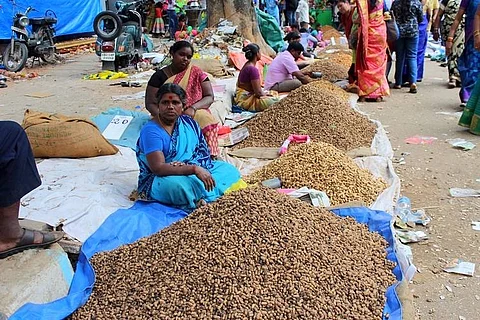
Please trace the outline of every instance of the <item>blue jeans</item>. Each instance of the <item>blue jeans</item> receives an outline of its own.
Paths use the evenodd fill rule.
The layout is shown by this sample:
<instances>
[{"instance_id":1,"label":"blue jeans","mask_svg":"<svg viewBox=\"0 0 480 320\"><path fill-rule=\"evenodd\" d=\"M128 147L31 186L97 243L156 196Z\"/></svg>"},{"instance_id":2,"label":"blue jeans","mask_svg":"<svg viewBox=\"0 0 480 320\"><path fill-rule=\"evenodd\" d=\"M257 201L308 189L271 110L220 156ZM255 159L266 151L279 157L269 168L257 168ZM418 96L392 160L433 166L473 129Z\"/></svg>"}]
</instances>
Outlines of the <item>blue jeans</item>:
<instances>
[{"instance_id":1,"label":"blue jeans","mask_svg":"<svg viewBox=\"0 0 480 320\"><path fill-rule=\"evenodd\" d=\"M175 34L178 28L178 20L177 15L175 10L168 10L169 24L170 37L171 39L175 39Z\"/></svg>"},{"instance_id":2,"label":"blue jeans","mask_svg":"<svg viewBox=\"0 0 480 320\"><path fill-rule=\"evenodd\" d=\"M286 13L288 21L288 25L290 25L290 26L295 23L295 11L293 11L287 10Z\"/></svg>"},{"instance_id":3,"label":"blue jeans","mask_svg":"<svg viewBox=\"0 0 480 320\"><path fill-rule=\"evenodd\" d=\"M419 37L418 36L414 37L406 38L401 36L396 42L396 60L395 81L395 85L402 85L403 67L406 61L407 73L407 80L411 84L416 83L417 79L417 50Z\"/></svg>"}]
</instances>

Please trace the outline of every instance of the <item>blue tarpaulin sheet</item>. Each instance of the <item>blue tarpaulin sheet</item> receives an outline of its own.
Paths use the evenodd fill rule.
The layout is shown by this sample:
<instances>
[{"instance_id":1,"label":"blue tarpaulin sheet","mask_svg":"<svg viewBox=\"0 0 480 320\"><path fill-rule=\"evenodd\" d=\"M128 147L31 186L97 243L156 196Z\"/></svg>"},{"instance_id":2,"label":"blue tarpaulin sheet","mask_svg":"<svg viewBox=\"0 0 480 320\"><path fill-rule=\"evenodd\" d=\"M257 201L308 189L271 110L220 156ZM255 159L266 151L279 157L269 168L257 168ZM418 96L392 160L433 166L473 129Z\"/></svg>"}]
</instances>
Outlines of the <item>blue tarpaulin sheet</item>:
<instances>
[{"instance_id":1,"label":"blue tarpaulin sheet","mask_svg":"<svg viewBox=\"0 0 480 320\"><path fill-rule=\"evenodd\" d=\"M60 36L87 33L93 33L93 22L95 17L102 9L102 0L77 0L73 1L69 0L15 0L17 6L15 9L11 1L7 0L0 0L0 39L9 39L11 36L11 26L14 13L19 12L24 12L29 5L37 10L28 14L29 18L36 18L43 17L47 10L51 10L56 14L58 21L55 27L56 35Z\"/></svg>"},{"instance_id":2,"label":"blue tarpaulin sheet","mask_svg":"<svg viewBox=\"0 0 480 320\"><path fill-rule=\"evenodd\" d=\"M61 299L44 305L32 304L26 304L8 319L12 320L27 319L63 319L87 302L93 288L95 280L95 275L89 260L95 253L114 249L121 245L133 242L143 237L153 234L188 215L179 209L174 209L155 203L137 202L132 208L119 210L110 216L102 225L82 246L76 270L68 295ZM388 242L387 257L392 261L397 262L393 249L394 239L390 227L391 215L381 211L373 211L367 208L348 208L333 211L338 215L344 217L352 217L361 223L366 223L371 231L380 233ZM385 305L384 314L389 313L389 320L402 320L401 304L395 291L395 284L386 291L387 300ZM400 282L403 278L398 263L393 272Z\"/></svg>"}]
</instances>

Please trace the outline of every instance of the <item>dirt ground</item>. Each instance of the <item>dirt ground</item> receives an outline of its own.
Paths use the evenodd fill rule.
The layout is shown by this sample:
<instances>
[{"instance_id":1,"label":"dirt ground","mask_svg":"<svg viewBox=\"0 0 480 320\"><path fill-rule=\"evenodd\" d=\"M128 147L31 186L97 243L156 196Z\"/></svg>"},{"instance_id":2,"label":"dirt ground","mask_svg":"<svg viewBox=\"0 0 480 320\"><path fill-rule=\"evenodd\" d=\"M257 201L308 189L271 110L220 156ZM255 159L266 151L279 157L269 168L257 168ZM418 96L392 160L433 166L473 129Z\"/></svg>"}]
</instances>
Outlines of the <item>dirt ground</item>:
<instances>
[{"instance_id":1,"label":"dirt ground","mask_svg":"<svg viewBox=\"0 0 480 320\"><path fill-rule=\"evenodd\" d=\"M475 263L479 262L480 234L472 229L470 222L480 220L480 198L452 198L447 190L452 187L480 189L480 171L478 166L480 158L480 137L473 136L457 125L458 118L453 113L460 111L458 107L458 89L446 89L447 71L436 63L427 61L424 81L419 84L419 93L415 95L407 93L408 89L394 90L384 103L362 104L361 109L369 113L371 117L380 120L385 126L398 159L405 152L405 164L396 164L396 170L402 180L402 193L411 198L413 208L425 208L432 221L427 228L417 227L429 234L430 240L411 245L414 255L414 262L419 271L410 285L413 294L418 319L479 319L475 306L480 304L480 276L468 277L446 273L441 270L450 259L458 258ZM138 105L143 106L143 100L135 100L114 102L110 96L137 93L145 88L108 87L108 84L116 81L102 80L94 81L82 80L83 76L100 70L100 64L94 53L69 57L64 64L34 69L40 74L39 78L11 83L7 89L0 89L0 120L10 119L21 123L26 108L47 112L56 112L70 115L93 116L115 105L132 110ZM445 140L453 138L465 138L479 146L468 152L455 149ZM403 140L414 135L431 136L438 138L432 145L408 145ZM43 99L24 96L33 93L51 94ZM447 115L438 112L452 113Z\"/></svg>"}]
</instances>

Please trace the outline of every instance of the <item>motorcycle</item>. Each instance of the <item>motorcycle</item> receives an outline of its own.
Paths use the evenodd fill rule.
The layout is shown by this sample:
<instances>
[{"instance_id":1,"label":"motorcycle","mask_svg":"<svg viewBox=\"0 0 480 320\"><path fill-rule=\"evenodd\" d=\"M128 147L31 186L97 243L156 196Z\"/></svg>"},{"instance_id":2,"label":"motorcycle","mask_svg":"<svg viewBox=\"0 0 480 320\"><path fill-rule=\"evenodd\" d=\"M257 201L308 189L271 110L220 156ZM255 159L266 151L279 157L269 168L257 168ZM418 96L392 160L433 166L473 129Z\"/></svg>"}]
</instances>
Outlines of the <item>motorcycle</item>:
<instances>
[{"instance_id":1,"label":"motorcycle","mask_svg":"<svg viewBox=\"0 0 480 320\"><path fill-rule=\"evenodd\" d=\"M145 52L149 52L153 51L153 42L143 31L143 19L141 13L145 4L145 0L126 3L118 0L115 5L117 13L109 10L100 12L94 19L94 31L98 38L94 49L102 62L102 70L110 70L117 71L121 68L126 67L135 62L141 61L141 54Z\"/></svg>"},{"instance_id":2,"label":"motorcycle","mask_svg":"<svg viewBox=\"0 0 480 320\"><path fill-rule=\"evenodd\" d=\"M56 62L56 49L54 40L55 34L54 26L57 21L55 14L51 10L47 10L43 18L28 18L28 14L32 11L38 11L29 6L24 13L18 12L14 14L12 27L11 25L12 35L10 41L5 50L3 56L3 64L8 71L17 72L23 69L29 57L38 57L43 61L52 64ZM31 26L31 33L26 27ZM13 1L14 6L15 8L15 2Z\"/></svg>"}]
</instances>

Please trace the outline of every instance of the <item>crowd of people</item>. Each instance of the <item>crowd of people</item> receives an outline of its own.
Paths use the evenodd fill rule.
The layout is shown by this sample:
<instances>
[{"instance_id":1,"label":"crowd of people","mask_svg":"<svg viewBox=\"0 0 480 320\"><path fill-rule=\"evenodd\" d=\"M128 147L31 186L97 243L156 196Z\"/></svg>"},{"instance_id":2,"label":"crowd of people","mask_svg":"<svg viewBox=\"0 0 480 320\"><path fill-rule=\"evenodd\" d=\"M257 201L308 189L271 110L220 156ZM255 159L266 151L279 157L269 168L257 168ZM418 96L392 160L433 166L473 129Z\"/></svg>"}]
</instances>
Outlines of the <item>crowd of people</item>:
<instances>
[{"instance_id":1,"label":"crowd of people","mask_svg":"<svg viewBox=\"0 0 480 320\"><path fill-rule=\"evenodd\" d=\"M465 110L459 124L468 127L472 133L479 134L479 108L480 84L476 85L480 70L480 29L479 12L480 0L336 0L334 4L340 15L339 22L352 52L352 62L349 72L349 90L358 93L361 101L381 101L390 94L390 89L399 90L405 87L413 94L419 92L418 83L423 82L425 56L430 31L434 40L441 42L446 50L446 60L444 64L448 70L448 88L460 88L460 105ZM273 70L266 75L265 84L267 89L289 91L309 81L304 74L293 68L290 57L296 60L296 66L305 57L311 57L311 50L326 43L322 38L321 25L314 23L314 28L309 28L313 18L309 15L309 6L306 0L293 0L271 1L265 0L265 10L272 15L280 22L280 13L285 12L284 22L288 23L285 49L290 55L281 52L272 64ZM300 42L304 50L298 57L294 51L290 51L292 42ZM284 66L280 77L276 61ZM394 64L393 83L388 80Z\"/></svg>"},{"instance_id":2,"label":"crowd of people","mask_svg":"<svg viewBox=\"0 0 480 320\"><path fill-rule=\"evenodd\" d=\"M382 0L357 0L354 5L347 0L338 0L337 6L342 15L341 21L353 52L348 81L357 86L360 100L380 101L389 94L388 72L393 50L396 54L394 90L407 85L411 93L417 93L417 83L423 80L423 62L427 36L426 32L431 28L434 38L442 40L446 47L449 87L461 86L460 99L465 106L459 124L469 128L470 132L480 135L480 0L443 0L437 7L434 0L426 0L425 4L417 0L394 0L390 6ZM160 202L189 212L221 196L241 180L240 172L230 164L218 160L218 122L209 109L215 98L208 74L190 63L195 50L189 41L176 41L170 49L172 60L170 64L156 71L148 82L145 98L145 104L153 119L142 128L135 152L139 166L138 193L141 198ZM63 234L59 232L44 233L20 228L18 221L20 199L41 184L26 133L15 122L0 122L0 202L0 259L30 248L45 247L59 240ZM310 30L307 22L302 21L300 29L293 23L291 32L285 37L287 44L285 50L275 56L263 80L258 63L261 58L260 46L251 42L242 49L247 61L239 73L234 100L235 104L244 110L262 112L279 100L278 92L288 92L314 80L314 75L301 70L307 64L304 55L308 53L302 44L303 32L313 36L322 30ZM387 22L391 10L399 30L396 39L389 39Z\"/></svg>"},{"instance_id":3,"label":"crowd of people","mask_svg":"<svg viewBox=\"0 0 480 320\"><path fill-rule=\"evenodd\" d=\"M172 40L177 40L185 37L181 34L187 32L187 18L184 9L187 2L183 0L149 0L145 12L145 25L147 32L155 37L162 37L166 35ZM165 25L167 21L168 31Z\"/></svg>"}]
</instances>

